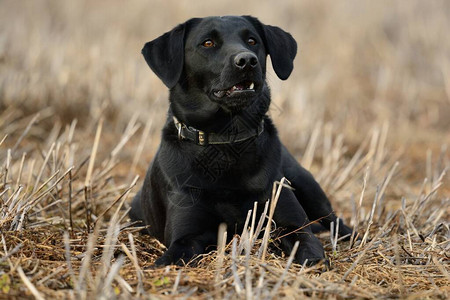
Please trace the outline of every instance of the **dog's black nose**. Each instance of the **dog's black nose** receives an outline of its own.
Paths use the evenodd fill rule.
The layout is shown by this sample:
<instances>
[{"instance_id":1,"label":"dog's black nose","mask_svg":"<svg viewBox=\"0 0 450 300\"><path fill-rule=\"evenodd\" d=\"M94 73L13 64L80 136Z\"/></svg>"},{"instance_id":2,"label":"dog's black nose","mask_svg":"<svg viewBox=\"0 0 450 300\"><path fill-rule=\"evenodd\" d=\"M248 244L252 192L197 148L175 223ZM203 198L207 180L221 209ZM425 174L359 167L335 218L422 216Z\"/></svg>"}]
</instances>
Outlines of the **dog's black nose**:
<instances>
[{"instance_id":1,"label":"dog's black nose","mask_svg":"<svg viewBox=\"0 0 450 300\"><path fill-rule=\"evenodd\" d=\"M235 66L239 69L254 68L256 67L258 63L258 59L256 55L254 53L250 52L242 52L238 54L237 54L234 59Z\"/></svg>"}]
</instances>

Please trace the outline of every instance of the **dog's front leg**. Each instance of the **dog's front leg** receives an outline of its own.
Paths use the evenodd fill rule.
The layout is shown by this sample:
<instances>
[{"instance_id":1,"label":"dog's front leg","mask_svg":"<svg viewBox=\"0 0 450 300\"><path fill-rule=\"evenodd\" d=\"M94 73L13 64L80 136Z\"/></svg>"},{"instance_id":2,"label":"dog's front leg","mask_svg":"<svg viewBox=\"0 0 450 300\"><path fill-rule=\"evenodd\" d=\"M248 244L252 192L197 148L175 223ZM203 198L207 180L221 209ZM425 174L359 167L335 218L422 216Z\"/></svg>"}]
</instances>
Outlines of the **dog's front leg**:
<instances>
[{"instance_id":1,"label":"dog's front leg","mask_svg":"<svg viewBox=\"0 0 450 300\"><path fill-rule=\"evenodd\" d=\"M333 222L336 230L338 227L338 235L341 237L346 235L348 240L352 232L351 228L345 225L341 219L339 221L339 226L337 226L337 218L333 210L330 202L326 195L320 186L316 181L310 172L303 168L287 150L284 146L282 154L284 175L291 183L294 189L294 193L300 204L311 220L318 220L325 230L329 230L332 222Z\"/></svg>"},{"instance_id":2,"label":"dog's front leg","mask_svg":"<svg viewBox=\"0 0 450 300\"><path fill-rule=\"evenodd\" d=\"M168 248L166 252L159 258L155 261L155 265L167 265L172 264L183 265L187 263L196 256L211 250L217 245L217 230L218 226L217 219L213 217L208 205L202 204L201 200L193 201L188 193L180 191L181 192L169 194L164 237L165 243Z\"/></svg>"},{"instance_id":3,"label":"dog's front leg","mask_svg":"<svg viewBox=\"0 0 450 300\"><path fill-rule=\"evenodd\" d=\"M280 196L274 215L274 219L277 226L281 229L280 234L281 247L284 252L289 255L293 248L296 241L299 241L299 246L296 254L295 255L295 262L302 264L307 260L307 265L312 265L317 263L325 257L323 247L321 243L318 239L312 232L310 226L310 222L307 215L291 190L283 190Z\"/></svg>"},{"instance_id":4,"label":"dog's front leg","mask_svg":"<svg viewBox=\"0 0 450 300\"><path fill-rule=\"evenodd\" d=\"M172 264L179 265L185 265L196 256L204 253L208 250L213 250L216 240L217 232L213 231L207 231L200 235L186 236L175 241L170 244L166 252L159 258L155 262L155 266L163 266Z\"/></svg>"}]
</instances>

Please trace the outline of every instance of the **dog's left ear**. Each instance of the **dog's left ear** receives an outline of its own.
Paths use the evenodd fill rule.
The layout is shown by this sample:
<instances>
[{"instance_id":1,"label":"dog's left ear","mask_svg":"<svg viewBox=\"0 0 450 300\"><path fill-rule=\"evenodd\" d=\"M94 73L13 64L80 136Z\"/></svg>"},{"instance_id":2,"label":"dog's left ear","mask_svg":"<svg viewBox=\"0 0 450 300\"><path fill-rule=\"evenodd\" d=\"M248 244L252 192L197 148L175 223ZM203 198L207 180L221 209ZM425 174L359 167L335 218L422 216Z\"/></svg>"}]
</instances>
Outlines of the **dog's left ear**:
<instances>
[{"instance_id":1,"label":"dog's left ear","mask_svg":"<svg viewBox=\"0 0 450 300\"><path fill-rule=\"evenodd\" d=\"M258 19L251 16L242 16L253 24L260 34L263 39L264 45L267 50L267 54L271 56L272 65L276 74L280 79L285 80L289 77L293 69L293 61L297 52L297 44L294 38L287 32L278 27L262 24Z\"/></svg>"},{"instance_id":2,"label":"dog's left ear","mask_svg":"<svg viewBox=\"0 0 450 300\"><path fill-rule=\"evenodd\" d=\"M172 30L166 33L152 41L146 43L142 50L142 53L147 63L150 67L169 89L173 88L177 83L180 78L183 69L184 61L184 43L185 35L188 26L189 26L197 19L191 19L186 22L177 26Z\"/></svg>"}]
</instances>

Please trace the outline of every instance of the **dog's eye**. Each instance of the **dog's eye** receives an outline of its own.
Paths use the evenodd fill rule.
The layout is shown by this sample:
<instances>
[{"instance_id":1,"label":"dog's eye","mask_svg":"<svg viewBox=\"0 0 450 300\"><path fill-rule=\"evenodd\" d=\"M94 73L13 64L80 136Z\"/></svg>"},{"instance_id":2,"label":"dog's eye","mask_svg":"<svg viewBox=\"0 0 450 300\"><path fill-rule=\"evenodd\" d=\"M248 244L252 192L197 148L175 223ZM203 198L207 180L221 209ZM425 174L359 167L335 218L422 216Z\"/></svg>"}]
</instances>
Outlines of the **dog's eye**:
<instances>
[{"instance_id":1,"label":"dog's eye","mask_svg":"<svg viewBox=\"0 0 450 300\"><path fill-rule=\"evenodd\" d=\"M205 40L202 44L203 47L209 48L214 46L215 45L213 41L209 39L207 40Z\"/></svg>"},{"instance_id":2,"label":"dog's eye","mask_svg":"<svg viewBox=\"0 0 450 300\"><path fill-rule=\"evenodd\" d=\"M248 44L253 46L254 45L256 44L256 40L253 38L249 38L247 42L248 42Z\"/></svg>"}]
</instances>

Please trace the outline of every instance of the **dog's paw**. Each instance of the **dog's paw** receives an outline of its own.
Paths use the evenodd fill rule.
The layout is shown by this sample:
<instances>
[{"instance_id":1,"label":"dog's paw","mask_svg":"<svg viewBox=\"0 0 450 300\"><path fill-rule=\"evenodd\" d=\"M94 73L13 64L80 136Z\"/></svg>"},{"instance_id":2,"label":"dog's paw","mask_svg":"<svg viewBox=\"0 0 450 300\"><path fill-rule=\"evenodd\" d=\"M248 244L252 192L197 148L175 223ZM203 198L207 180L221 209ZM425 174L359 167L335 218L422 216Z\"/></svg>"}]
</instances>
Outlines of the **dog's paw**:
<instances>
[{"instance_id":1,"label":"dog's paw","mask_svg":"<svg viewBox=\"0 0 450 300\"><path fill-rule=\"evenodd\" d=\"M339 237L346 237L341 240L345 241L349 241L351 237L353 232L352 228L351 228L347 226L343 223L340 220L339 231L338 233ZM354 235L358 240L359 238L357 232L355 232Z\"/></svg>"},{"instance_id":2,"label":"dog's paw","mask_svg":"<svg viewBox=\"0 0 450 300\"><path fill-rule=\"evenodd\" d=\"M162 267L169 265L182 266L186 266L187 262L191 261L183 257L180 257L172 255L167 252L166 253L162 255L162 256L155 260L154 266L155 268Z\"/></svg>"},{"instance_id":3,"label":"dog's paw","mask_svg":"<svg viewBox=\"0 0 450 300\"><path fill-rule=\"evenodd\" d=\"M162 256L157 259L156 259L154 263L154 267L161 267L172 264L172 262L169 258L165 256Z\"/></svg>"},{"instance_id":4,"label":"dog's paw","mask_svg":"<svg viewBox=\"0 0 450 300\"><path fill-rule=\"evenodd\" d=\"M169 265L183 265L182 260L180 259L176 259L175 261L174 257L166 252L166 253L162 255L162 256L155 260L154 265L155 268L162 267Z\"/></svg>"},{"instance_id":5,"label":"dog's paw","mask_svg":"<svg viewBox=\"0 0 450 300\"><path fill-rule=\"evenodd\" d=\"M295 257L295 262L302 265L306 263L307 266L311 266L316 264L321 261L325 260L325 255L323 247L318 238L312 235L307 239L300 240L300 244Z\"/></svg>"}]
</instances>

